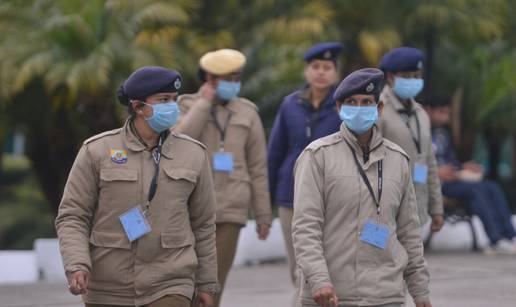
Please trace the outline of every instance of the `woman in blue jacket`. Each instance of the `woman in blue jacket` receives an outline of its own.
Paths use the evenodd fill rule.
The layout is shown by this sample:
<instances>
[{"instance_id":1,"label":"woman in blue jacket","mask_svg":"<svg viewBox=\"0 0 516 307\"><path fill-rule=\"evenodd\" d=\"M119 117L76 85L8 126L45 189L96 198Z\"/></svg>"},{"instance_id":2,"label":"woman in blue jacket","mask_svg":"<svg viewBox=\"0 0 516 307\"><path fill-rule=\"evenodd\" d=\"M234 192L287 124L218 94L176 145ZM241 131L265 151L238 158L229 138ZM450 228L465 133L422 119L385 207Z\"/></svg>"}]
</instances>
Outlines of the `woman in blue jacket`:
<instances>
[{"instance_id":1,"label":"woman in blue jacket","mask_svg":"<svg viewBox=\"0 0 516 307\"><path fill-rule=\"evenodd\" d=\"M342 43L327 42L314 45L304 53L306 63L304 74L307 84L304 88L296 91L285 97L276 116L269 140L268 153L269 186L273 204L277 205L289 259L290 272L293 283L297 287L296 269L291 236L291 225L293 210L293 197L294 185L293 170L295 162L302 151L308 144L317 139L338 131L341 123L332 96L339 77L337 66L337 58L342 50Z\"/></svg>"}]
</instances>

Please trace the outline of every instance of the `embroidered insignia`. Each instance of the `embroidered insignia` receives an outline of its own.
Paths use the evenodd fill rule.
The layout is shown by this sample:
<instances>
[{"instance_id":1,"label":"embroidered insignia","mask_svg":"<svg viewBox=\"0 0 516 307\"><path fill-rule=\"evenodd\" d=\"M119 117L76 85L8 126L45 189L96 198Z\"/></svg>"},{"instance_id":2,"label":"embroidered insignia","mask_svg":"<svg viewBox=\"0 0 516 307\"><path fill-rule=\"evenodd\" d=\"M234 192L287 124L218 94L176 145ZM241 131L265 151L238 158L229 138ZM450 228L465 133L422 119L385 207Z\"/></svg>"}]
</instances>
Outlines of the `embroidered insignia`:
<instances>
[{"instance_id":1,"label":"embroidered insignia","mask_svg":"<svg viewBox=\"0 0 516 307\"><path fill-rule=\"evenodd\" d=\"M374 89L374 85L375 84L371 83L366 87L366 91L369 93L371 93Z\"/></svg>"},{"instance_id":2,"label":"embroidered insignia","mask_svg":"<svg viewBox=\"0 0 516 307\"><path fill-rule=\"evenodd\" d=\"M174 83L174 85L175 89L179 89L181 86L181 81L178 77Z\"/></svg>"},{"instance_id":3,"label":"embroidered insignia","mask_svg":"<svg viewBox=\"0 0 516 307\"><path fill-rule=\"evenodd\" d=\"M330 51L326 51L323 55L324 58L326 59L330 59L331 57L331 52Z\"/></svg>"},{"instance_id":4,"label":"embroidered insignia","mask_svg":"<svg viewBox=\"0 0 516 307\"><path fill-rule=\"evenodd\" d=\"M111 160L115 163L119 164L123 164L127 162L127 151L123 150L111 149L110 152L111 156Z\"/></svg>"},{"instance_id":5,"label":"embroidered insignia","mask_svg":"<svg viewBox=\"0 0 516 307\"><path fill-rule=\"evenodd\" d=\"M423 62L421 61L420 60L417 64L417 68L420 69L424 68L423 67Z\"/></svg>"}]
</instances>

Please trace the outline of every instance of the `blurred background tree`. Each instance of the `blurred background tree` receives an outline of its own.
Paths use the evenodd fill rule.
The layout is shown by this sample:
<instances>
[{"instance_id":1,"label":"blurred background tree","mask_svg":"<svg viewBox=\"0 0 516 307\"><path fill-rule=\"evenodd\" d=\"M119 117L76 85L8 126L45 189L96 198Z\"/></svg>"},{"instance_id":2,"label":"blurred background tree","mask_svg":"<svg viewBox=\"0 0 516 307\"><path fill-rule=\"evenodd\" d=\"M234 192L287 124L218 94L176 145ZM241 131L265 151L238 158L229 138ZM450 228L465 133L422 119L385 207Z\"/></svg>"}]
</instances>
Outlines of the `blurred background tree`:
<instances>
[{"instance_id":1,"label":"blurred background tree","mask_svg":"<svg viewBox=\"0 0 516 307\"><path fill-rule=\"evenodd\" d=\"M342 41L345 47L339 69L343 75L360 67L377 65L382 55L391 48L408 45L423 49L427 56L425 92L420 99L430 92L441 91L453 96L457 111L454 132L461 159L471 159L479 143L484 150L490 176L497 179L502 149L508 138L512 140L512 175L516 174L516 100L516 22L513 16L516 11L516 2L508 0L397 0L319 0L230 0L212 1L190 0L164 1L138 0L12 0L0 2L0 94L0 147L13 131L22 131L27 138L26 155L28 159L18 180L12 180L13 168L4 160L4 171L0 170L0 211L13 222L25 214L15 213L15 206L27 206L21 212L35 212L47 220L35 228L49 226L58 206L69 169L82 142L91 135L121 126L126 115L125 110L116 102L115 90L133 70L144 65L160 65L176 69L183 74L185 93L195 92L200 84L197 75L199 57L207 51L226 47L240 49L248 56L242 95L251 99L259 106L266 129L270 129L277 108L286 94L303 85L303 51L314 43L322 41ZM0 226L0 248L10 245L3 238L10 232ZM0 221L0 225L26 225L22 220L18 223Z\"/></svg>"}]
</instances>

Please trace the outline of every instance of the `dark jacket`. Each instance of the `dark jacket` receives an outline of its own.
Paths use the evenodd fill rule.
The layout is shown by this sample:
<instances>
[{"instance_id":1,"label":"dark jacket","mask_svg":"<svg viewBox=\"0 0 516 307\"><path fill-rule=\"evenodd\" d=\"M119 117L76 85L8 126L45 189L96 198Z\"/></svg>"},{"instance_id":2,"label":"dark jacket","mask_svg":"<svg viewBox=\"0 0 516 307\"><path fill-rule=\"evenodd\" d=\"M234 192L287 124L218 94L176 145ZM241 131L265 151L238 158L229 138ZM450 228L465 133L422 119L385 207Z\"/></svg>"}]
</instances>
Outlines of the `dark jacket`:
<instances>
[{"instance_id":1,"label":"dark jacket","mask_svg":"<svg viewBox=\"0 0 516 307\"><path fill-rule=\"evenodd\" d=\"M270 136L268 150L269 186L273 204L289 207L293 207L293 200L294 182L293 171L294 165L299 155L308 144L317 139L339 131L341 121L337 112L333 96L334 88L332 88L318 110L315 110L311 104L310 100L308 86L305 89L299 90L285 97L276 116L275 121Z\"/></svg>"}]
</instances>

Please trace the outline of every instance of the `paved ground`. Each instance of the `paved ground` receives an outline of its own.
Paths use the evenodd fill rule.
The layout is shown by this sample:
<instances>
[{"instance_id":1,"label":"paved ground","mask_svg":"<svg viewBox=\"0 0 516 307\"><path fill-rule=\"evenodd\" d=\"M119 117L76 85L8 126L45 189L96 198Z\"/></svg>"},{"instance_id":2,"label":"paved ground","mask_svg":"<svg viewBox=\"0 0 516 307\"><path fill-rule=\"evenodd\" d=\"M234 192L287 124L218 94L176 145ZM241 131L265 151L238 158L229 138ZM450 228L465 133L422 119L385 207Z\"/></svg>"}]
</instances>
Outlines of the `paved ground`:
<instances>
[{"instance_id":1,"label":"paved ground","mask_svg":"<svg viewBox=\"0 0 516 307\"><path fill-rule=\"evenodd\" d=\"M432 299L434 307L516 307L516 256L487 256L480 254L457 253L453 254L429 254L428 259L432 276ZM231 273L223 300L222 307L288 307L293 291L287 276L287 266L283 263L235 268ZM77 307L81 306L79 299L69 295L63 284L50 284L41 283L29 285L0 285L0 307L48 307L52 306L61 307ZM406 307L414 306L409 302Z\"/></svg>"}]
</instances>

